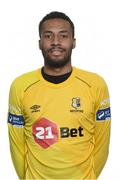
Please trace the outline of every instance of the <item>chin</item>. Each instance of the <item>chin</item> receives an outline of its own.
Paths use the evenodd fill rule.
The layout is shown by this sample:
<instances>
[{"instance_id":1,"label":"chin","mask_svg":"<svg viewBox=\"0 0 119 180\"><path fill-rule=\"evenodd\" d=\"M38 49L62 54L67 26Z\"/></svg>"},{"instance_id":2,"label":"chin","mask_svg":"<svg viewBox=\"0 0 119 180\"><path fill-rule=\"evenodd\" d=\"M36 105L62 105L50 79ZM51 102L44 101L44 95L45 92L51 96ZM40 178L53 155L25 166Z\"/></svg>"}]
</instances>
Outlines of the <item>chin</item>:
<instances>
[{"instance_id":1,"label":"chin","mask_svg":"<svg viewBox=\"0 0 119 180\"><path fill-rule=\"evenodd\" d=\"M69 63L69 60L63 60L65 59L61 60L57 61L59 60L51 60L45 61L45 64L51 67L58 68L62 67Z\"/></svg>"}]
</instances>

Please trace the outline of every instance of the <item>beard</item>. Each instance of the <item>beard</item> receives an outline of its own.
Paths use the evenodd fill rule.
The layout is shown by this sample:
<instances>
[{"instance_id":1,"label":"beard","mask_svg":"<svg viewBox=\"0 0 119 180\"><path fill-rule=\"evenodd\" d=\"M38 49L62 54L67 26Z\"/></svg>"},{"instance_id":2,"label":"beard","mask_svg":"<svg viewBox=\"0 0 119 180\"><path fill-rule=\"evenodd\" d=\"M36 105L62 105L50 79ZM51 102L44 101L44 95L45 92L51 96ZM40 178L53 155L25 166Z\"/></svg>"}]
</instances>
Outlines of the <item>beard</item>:
<instances>
[{"instance_id":1,"label":"beard","mask_svg":"<svg viewBox=\"0 0 119 180\"><path fill-rule=\"evenodd\" d=\"M46 52L42 50L42 54L44 58L44 62L46 66L48 66L52 68L59 68L63 67L70 62L71 62L71 57L72 49L68 52L67 52L66 56L65 54L63 58L57 58L55 59L50 57Z\"/></svg>"}]
</instances>

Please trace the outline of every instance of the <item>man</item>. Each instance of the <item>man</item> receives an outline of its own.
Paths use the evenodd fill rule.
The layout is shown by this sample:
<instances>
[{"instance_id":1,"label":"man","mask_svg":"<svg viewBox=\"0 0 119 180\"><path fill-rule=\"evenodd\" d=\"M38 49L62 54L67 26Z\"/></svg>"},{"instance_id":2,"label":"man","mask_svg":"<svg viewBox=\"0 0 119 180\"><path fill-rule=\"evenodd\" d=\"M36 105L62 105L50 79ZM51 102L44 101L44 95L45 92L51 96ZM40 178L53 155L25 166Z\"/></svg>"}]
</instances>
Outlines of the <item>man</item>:
<instances>
[{"instance_id":1,"label":"man","mask_svg":"<svg viewBox=\"0 0 119 180\"><path fill-rule=\"evenodd\" d=\"M66 14L59 12L51 12L42 19L39 25L39 36L40 34L39 46L44 58L44 67L29 73L27 73L15 79L11 86L9 101L9 116L8 121L10 145L12 158L16 171L20 179L82 179L97 179L105 164L108 154L110 134L110 111L109 96L107 86L104 80L96 74L84 71L71 66L71 59L72 49L75 48L76 41L74 37L74 25Z\"/></svg>"}]
</instances>

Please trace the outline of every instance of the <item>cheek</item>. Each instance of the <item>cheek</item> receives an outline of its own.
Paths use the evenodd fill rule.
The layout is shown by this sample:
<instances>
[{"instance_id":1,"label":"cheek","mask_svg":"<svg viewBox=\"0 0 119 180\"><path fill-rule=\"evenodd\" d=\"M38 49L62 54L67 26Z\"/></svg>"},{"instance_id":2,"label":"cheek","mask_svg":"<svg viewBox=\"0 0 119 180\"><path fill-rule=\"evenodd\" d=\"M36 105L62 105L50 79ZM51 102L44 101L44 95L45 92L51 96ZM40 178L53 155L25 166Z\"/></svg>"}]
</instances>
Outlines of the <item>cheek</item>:
<instances>
[{"instance_id":1,"label":"cheek","mask_svg":"<svg viewBox=\"0 0 119 180\"><path fill-rule=\"evenodd\" d=\"M46 50L50 47L50 43L47 41L43 40L42 42L41 40L39 46L41 50Z\"/></svg>"},{"instance_id":2,"label":"cheek","mask_svg":"<svg viewBox=\"0 0 119 180\"><path fill-rule=\"evenodd\" d=\"M67 49L71 49L74 48L74 43L73 42L69 40L70 41L63 42L62 45L63 46L67 48Z\"/></svg>"},{"instance_id":3,"label":"cheek","mask_svg":"<svg viewBox=\"0 0 119 180\"><path fill-rule=\"evenodd\" d=\"M42 49L42 43L40 39L39 44L39 49L43 50Z\"/></svg>"},{"instance_id":4,"label":"cheek","mask_svg":"<svg viewBox=\"0 0 119 180\"><path fill-rule=\"evenodd\" d=\"M68 50L66 51L71 51L74 47L74 45L70 43L71 44L67 44L67 46L64 47Z\"/></svg>"}]
</instances>

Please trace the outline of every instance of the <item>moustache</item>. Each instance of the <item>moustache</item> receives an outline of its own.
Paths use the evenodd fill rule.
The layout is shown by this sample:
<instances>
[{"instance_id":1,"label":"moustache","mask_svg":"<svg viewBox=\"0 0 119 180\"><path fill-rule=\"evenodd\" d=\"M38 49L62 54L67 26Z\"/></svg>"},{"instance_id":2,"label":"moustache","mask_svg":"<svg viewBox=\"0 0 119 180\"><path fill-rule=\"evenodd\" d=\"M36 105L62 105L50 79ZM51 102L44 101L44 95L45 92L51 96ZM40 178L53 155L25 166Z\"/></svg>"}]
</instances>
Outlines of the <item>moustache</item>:
<instances>
[{"instance_id":1,"label":"moustache","mask_svg":"<svg viewBox=\"0 0 119 180\"><path fill-rule=\"evenodd\" d=\"M60 47L53 47L49 49L48 52L51 52L56 50L57 51L64 51L66 50Z\"/></svg>"}]
</instances>

